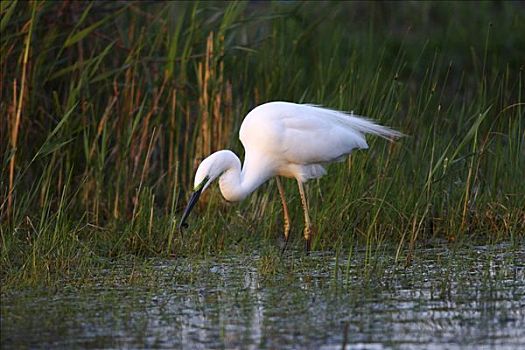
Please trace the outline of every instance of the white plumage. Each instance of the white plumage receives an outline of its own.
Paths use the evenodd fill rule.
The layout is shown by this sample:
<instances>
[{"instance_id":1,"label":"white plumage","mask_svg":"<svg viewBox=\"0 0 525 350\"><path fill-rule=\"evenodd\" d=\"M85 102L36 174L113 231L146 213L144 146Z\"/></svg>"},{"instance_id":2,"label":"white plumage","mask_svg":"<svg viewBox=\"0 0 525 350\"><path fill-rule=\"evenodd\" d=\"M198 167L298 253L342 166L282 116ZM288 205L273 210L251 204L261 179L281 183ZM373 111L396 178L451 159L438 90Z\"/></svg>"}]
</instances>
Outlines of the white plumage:
<instances>
[{"instance_id":1,"label":"white plumage","mask_svg":"<svg viewBox=\"0 0 525 350\"><path fill-rule=\"evenodd\" d=\"M306 200L302 186L307 180L320 177L327 173L323 164L343 160L355 149L367 149L368 145L364 134L372 134L391 140L402 136L402 133L377 124L365 118L310 104L299 104L287 102L269 102L255 108L245 117L239 132L240 139L245 149L245 157L242 169L240 159L232 152L227 150L217 151L202 161L196 173L194 183L195 189L199 194L204 190L218 177L222 194L228 201L238 201L243 199L271 177L280 176L295 178L298 182L305 211L305 237L309 246L309 223ZM282 186L278 183L285 210L285 221L289 221ZM182 226L196 199L189 203L181 222ZM287 231L285 226L285 235L287 240Z\"/></svg>"}]
</instances>

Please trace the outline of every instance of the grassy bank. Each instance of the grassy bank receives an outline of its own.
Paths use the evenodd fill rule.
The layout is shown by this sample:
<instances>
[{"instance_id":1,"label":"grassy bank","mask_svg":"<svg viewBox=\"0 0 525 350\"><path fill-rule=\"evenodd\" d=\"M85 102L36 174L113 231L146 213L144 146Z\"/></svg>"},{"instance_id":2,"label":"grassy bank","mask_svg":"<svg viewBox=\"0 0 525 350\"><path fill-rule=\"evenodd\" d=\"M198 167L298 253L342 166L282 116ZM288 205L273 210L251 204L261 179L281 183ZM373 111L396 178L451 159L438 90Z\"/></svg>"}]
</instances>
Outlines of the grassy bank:
<instances>
[{"instance_id":1,"label":"grassy bank","mask_svg":"<svg viewBox=\"0 0 525 350\"><path fill-rule=\"evenodd\" d=\"M433 238L490 242L502 240L522 241L525 230L525 130L524 105L525 9L521 3L492 2L472 3L343 3L285 2L267 3L15 2L1 2L1 71L0 138L1 172L0 186L1 284L36 284L52 282L65 275L84 274L113 258L155 256L170 257L271 250L281 232L281 209L275 184L271 181L238 206L224 203L216 186L204 197L183 238L176 229L199 160L213 151L227 147L243 155L236 133L244 115L256 105L273 99L315 103L368 116L410 135L394 144L370 137L370 150L356 153L344 164L330 166L329 175L308 185L316 233L313 248L319 250L344 250L361 243L371 251L385 243L397 247L399 259L409 260L418 244ZM302 214L294 180L285 183L292 212L292 245L302 247Z\"/></svg>"}]
</instances>

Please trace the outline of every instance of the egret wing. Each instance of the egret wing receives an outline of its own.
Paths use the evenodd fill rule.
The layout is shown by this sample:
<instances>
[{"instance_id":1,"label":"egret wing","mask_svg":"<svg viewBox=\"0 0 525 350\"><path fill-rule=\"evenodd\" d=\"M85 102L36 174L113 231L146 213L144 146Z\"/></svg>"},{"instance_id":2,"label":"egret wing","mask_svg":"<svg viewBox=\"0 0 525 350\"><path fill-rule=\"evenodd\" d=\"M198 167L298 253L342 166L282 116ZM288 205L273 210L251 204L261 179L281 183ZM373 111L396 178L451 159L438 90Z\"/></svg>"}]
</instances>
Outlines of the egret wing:
<instances>
[{"instance_id":1,"label":"egret wing","mask_svg":"<svg viewBox=\"0 0 525 350\"><path fill-rule=\"evenodd\" d=\"M364 148L368 147L365 138L363 134L331 119L307 113L300 114L291 114L280 118L280 122L283 135L281 138L281 146L284 157L291 162L301 164L308 164L330 162L335 161L350 153L355 149Z\"/></svg>"}]
</instances>

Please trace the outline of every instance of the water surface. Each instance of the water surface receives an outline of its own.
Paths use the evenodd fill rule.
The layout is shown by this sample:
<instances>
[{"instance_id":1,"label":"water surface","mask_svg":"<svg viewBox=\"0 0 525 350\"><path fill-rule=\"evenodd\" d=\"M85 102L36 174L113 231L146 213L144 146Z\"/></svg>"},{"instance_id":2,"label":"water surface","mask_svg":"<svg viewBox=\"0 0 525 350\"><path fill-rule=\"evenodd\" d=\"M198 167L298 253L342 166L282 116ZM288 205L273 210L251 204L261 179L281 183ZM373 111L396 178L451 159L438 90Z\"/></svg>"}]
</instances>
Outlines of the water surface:
<instances>
[{"instance_id":1,"label":"water surface","mask_svg":"<svg viewBox=\"0 0 525 350\"><path fill-rule=\"evenodd\" d=\"M281 259L278 255L223 256L211 259L190 260L186 259L156 260L115 264L106 270L94 271L90 281L66 281L58 288L50 290L3 291L1 307L1 348L164 348L187 349L396 349L510 349L525 348L525 248L504 246L474 246L458 249L442 246L434 248L418 249L410 265L394 260L395 252L382 251L372 254L356 251L350 255L330 253L306 255L293 251Z\"/></svg>"}]
</instances>

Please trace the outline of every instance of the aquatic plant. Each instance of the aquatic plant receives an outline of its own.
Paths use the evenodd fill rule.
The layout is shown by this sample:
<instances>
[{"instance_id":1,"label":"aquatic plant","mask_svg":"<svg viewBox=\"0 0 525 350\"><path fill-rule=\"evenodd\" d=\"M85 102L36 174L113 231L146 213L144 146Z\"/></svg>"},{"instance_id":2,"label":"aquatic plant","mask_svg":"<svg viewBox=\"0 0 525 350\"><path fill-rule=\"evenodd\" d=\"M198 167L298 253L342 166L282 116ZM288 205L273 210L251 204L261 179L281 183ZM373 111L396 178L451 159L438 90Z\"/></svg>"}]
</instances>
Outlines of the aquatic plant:
<instances>
[{"instance_id":1,"label":"aquatic plant","mask_svg":"<svg viewBox=\"0 0 525 350\"><path fill-rule=\"evenodd\" d=\"M239 253L277 244L281 229L279 196L272 182L240 205L234 207L223 202L217 190L211 189L202 203L200 219L183 237L175 230L199 159L220 148L242 149L236 138L241 119L252 107L269 100L310 102L369 116L410 135L401 142L390 146L371 139L371 152L355 153L347 163L333 166L328 176L309 186L309 196L315 230L313 250L349 250L354 243L366 246L370 259L384 242L398 247L398 260L410 261L418 244L434 236L454 241L479 239L487 242L522 239L525 228L525 181L521 181L525 167L523 72L525 14L520 3L412 3L402 6L386 3L248 3L32 2L2 1L1 8L0 196L1 284L50 282L64 275L86 273L106 259L127 256L199 256L224 252ZM294 208L300 208L294 182L284 183ZM300 244L301 232L291 232L291 244ZM300 221L301 211L291 211L292 220Z\"/></svg>"}]
</instances>

